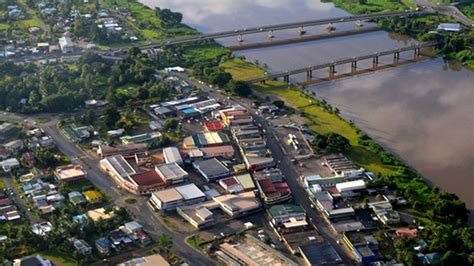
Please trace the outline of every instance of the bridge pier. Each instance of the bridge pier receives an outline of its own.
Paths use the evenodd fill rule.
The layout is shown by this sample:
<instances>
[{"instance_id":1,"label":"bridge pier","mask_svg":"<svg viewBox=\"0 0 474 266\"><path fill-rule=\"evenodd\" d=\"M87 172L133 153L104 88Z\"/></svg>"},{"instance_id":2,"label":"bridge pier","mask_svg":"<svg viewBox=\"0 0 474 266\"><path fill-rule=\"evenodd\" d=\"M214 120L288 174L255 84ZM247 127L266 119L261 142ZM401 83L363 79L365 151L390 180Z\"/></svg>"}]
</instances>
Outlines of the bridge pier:
<instances>
[{"instance_id":1,"label":"bridge pier","mask_svg":"<svg viewBox=\"0 0 474 266\"><path fill-rule=\"evenodd\" d=\"M351 64L351 74L355 74L357 69L357 61L352 61Z\"/></svg>"},{"instance_id":2,"label":"bridge pier","mask_svg":"<svg viewBox=\"0 0 474 266\"><path fill-rule=\"evenodd\" d=\"M329 76L330 78L334 77L335 71L336 73L335 69L335 65L330 65L329 68Z\"/></svg>"},{"instance_id":3,"label":"bridge pier","mask_svg":"<svg viewBox=\"0 0 474 266\"><path fill-rule=\"evenodd\" d=\"M267 35L269 39L270 39L274 38L273 31L272 30L268 32Z\"/></svg>"},{"instance_id":4,"label":"bridge pier","mask_svg":"<svg viewBox=\"0 0 474 266\"><path fill-rule=\"evenodd\" d=\"M237 40L239 43L243 42L243 39L242 34L239 34L237 38Z\"/></svg>"},{"instance_id":5,"label":"bridge pier","mask_svg":"<svg viewBox=\"0 0 474 266\"><path fill-rule=\"evenodd\" d=\"M266 84L266 80L262 80L261 79L260 84Z\"/></svg>"},{"instance_id":6,"label":"bridge pier","mask_svg":"<svg viewBox=\"0 0 474 266\"><path fill-rule=\"evenodd\" d=\"M307 32L306 31L303 26L300 26L298 29L298 33L299 35L303 35Z\"/></svg>"},{"instance_id":7,"label":"bridge pier","mask_svg":"<svg viewBox=\"0 0 474 266\"><path fill-rule=\"evenodd\" d=\"M285 75L284 78L284 82L289 83L290 82L289 75Z\"/></svg>"},{"instance_id":8,"label":"bridge pier","mask_svg":"<svg viewBox=\"0 0 474 266\"><path fill-rule=\"evenodd\" d=\"M313 75L312 74L312 70L308 70L307 73L307 83L310 83L312 79Z\"/></svg>"},{"instance_id":9,"label":"bridge pier","mask_svg":"<svg viewBox=\"0 0 474 266\"><path fill-rule=\"evenodd\" d=\"M400 52L395 52L394 55L394 62L393 62L395 65L398 64L400 57Z\"/></svg>"},{"instance_id":10,"label":"bridge pier","mask_svg":"<svg viewBox=\"0 0 474 266\"><path fill-rule=\"evenodd\" d=\"M378 66L379 61L379 57L378 56L374 56L373 59L373 69L376 69Z\"/></svg>"},{"instance_id":11,"label":"bridge pier","mask_svg":"<svg viewBox=\"0 0 474 266\"><path fill-rule=\"evenodd\" d=\"M421 52L421 49L419 48L415 48L414 51L414 58L415 62L419 57Z\"/></svg>"},{"instance_id":12,"label":"bridge pier","mask_svg":"<svg viewBox=\"0 0 474 266\"><path fill-rule=\"evenodd\" d=\"M363 26L363 22L359 19L357 21L356 19L355 25L356 23L356 27L358 27L358 28Z\"/></svg>"}]
</instances>

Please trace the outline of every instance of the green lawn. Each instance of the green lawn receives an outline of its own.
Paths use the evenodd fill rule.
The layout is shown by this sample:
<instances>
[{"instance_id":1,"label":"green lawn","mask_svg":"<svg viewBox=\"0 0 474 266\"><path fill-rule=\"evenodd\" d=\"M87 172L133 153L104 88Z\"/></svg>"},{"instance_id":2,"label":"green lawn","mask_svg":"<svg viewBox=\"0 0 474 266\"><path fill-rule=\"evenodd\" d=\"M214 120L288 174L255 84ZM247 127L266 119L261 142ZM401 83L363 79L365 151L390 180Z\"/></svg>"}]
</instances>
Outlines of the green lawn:
<instances>
[{"instance_id":1,"label":"green lawn","mask_svg":"<svg viewBox=\"0 0 474 266\"><path fill-rule=\"evenodd\" d=\"M205 62L210 60L214 60L223 56L230 53L230 51L224 47L218 44L212 43L213 44L199 45L185 46L184 51L184 56L186 61L193 62Z\"/></svg>"},{"instance_id":2,"label":"green lawn","mask_svg":"<svg viewBox=\"0 0 474 266\"><path fill-rule=\"evenodd\" d=\"M75 260L66 254L63 253L58 251L46 251L42 252L39 252L38 255L42 256L42 257L51 261L54 265L69 266L73 266L77 265L77 264L76 260Z\"/></svg>"},{"instance_id":3,"label":"green lawn","mask_svg":"<svg viewBox=\"0 0 474 266\"><path fill-rule=\"evenodd\" d=\"M224 62L220 66L223 68L229 73L232 75L234 79L239 80L248 80L256 78L261 77L263 76L265 72L263 69L255 67L255 65L250 64L244 60L240 59L235 59Z\"/></svg>"},{"instance_id":4,"label":"green lawn","mask_svg":"<svg viewBox=\"0 0 474 266\"><path fill-rule=\"evenodd\" d=\"M407 3L412 5L411 0L404 0L399 2L390 0L369 0L364 4L360 4L359 1L335 0L324 0L324 2L332 2L338 7L347 11L353 14L373 13L380 12L385 12L397 10L404 10L408 8L405 4Z\"/></svg>"},{"instance_id":5,"label":"green lawn","mask_svg":"<svg viewBox=\"0 0 474 266\"><path fill-rule=\"evenodd\" d=\"M0 30L3 30L1 31L6 30L9 28L9 25L6 23L0 23Z\"/></svg>"},{"instance_id":6,"label":"green lawn","mask_svg":"<svg viewBox=\"0 0 474 266\"><path fill-rule=\"evenodd\" d=\"M50 119L48 118L42 117L40 117L34 120L38 123L46 123L50 121Z\"/></svg>"},{"instance_id":7,"label":"green lawn","mask_svg":"<svg viewBox=\"0 0 474 266\"><path fill-rule=\"evenodd\" d=\"M183 24L177 25L171 28L166 28L162 27L160 19L156 15L154 10L145 5L138 2L131 1L125 0L105 0L106 3L111 6L116 5L128 8L131 11L134 21L130 20L128 21L132 26L141 31L144 36L150 38L158 40L173 37L183 36L196 34L197 32L193 29Z\"/></svg>"},{"instance_id":8,"label":"green lawn","mask_svg":"<svg viewBox=\"0 0 474 266\"><path fill-rule=\"evenodd\" d=\"M6 189L7 187L4 181L2 180L0 180L0 189Z\"/></svg>"}]
</instances>

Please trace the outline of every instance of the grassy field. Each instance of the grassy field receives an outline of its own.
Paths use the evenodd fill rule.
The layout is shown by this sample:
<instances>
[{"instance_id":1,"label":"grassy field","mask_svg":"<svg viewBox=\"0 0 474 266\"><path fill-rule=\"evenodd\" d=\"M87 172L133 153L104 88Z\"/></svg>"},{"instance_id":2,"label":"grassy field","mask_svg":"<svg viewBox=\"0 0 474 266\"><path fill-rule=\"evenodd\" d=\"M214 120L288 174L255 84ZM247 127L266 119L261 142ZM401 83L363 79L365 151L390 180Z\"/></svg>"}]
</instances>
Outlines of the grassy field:
<instances>
[{"instance_id":1,"label":"grassy field","mask_svg":"<svg viewBox=\"0 0 474 266\"><path fill-rule=\"evenodd\" d=\"M4 181L2 180L0 180L0 189L6 189L7 187Z\"/></svg>"},{"instance_id":2,"label":"grassy field","mask_svg":"<svg viewBox=\"0 0 474 266\"><path fill-rule=\"evenodd\" d=\"M225 55L230 53L230 51L224 47L220 45L216 44L209 44L205 45L201 45L185 46L184 51L184 57L186 61L191 62L205 62L211 60L215 60L216 58L220 58Z\"/></svg>"},{"instance_id":3,"label":"grassy field","mask_svg":"<svg viewBox=\"0 0 474 266\"><path fill-rule=\"evenodd\" d=\"M254 89L266 94L272 94L281 98L290 106L306 113L306 124L314 131L321 134L333 132L340 134L350 141L352 148L346 155L352 160L363 167L375 173L380 173L384 175L390 175L395 173L397 168L393 166L384 164L380 160L379 155L358 143L360 134L357 129L335 114L322 109L319 101L302 93L295 89L289 89L286 83L276 81L272 81L265 84L254 85ZM238 59L234 59L220 65L237 80L247 80L253 78L260 77L264 74L264 70L242 60Z\"/></svg>"},{"instance_id":4,"label":"grassy field","mask_svg":"<svg viewBox=\"0 0 474 266\"><path fill-rule=\"evenodd\" d=\"M34 120L38 123L47 123L51 120L49 118L41 117L38 118Z\"/></svg>"},{"instance_id":5,"label":"grassy field","mask_svg":"<svg viewBox=\"0 0 474 266\"><path fill-rule=\"evenodd\" d=\"M196 34L197 32L193 29L183 24L177 25L171 28L166 28L162 27L160 19L156 15L154 10L138 2L131 1L125 0L104 0L109 5L116 5L128 8L131 12L134 20L127 21L134 27L140 30L145 37L157 40L173 37L183 36Z\"/></svg>"},{"instance_id":6,"label":"grassy field","mask_svg":"<svg viewBox=\"0 0 474 266\"><path fill-rule=\"evenodd\" d=\"M73 266L77 265L77 262L66 254L56 251L44 251L37 254L40 255L44 258L50 260L54 265L69 266Z\"/></svg>"},{"instance_id":7,"label":"grassy field","mask_svg":"<svg viewBox=\"0 0 474 266\"><path fill-rule=\"evenodd\" d=\"M353 14L371 13L380 12L385 12L397 10L404 10L408 7L404 4L409 4L408 8L413 5L410 0L404 0L400 2L388 0L367 0L367 4L359 4L358 1L334 0L323 0L323 2L332 2L338 7L347 11Z\"/></svg>"},{"instance_id":8,"label":"grassy field","mask_svg":"<svg viewBox=\"0 0 474 266\"><path fill-rule=\"evenodd\" d=\"M0 23L0 30L3 30L1 31L6 30L9 28L9 25L6 23Z\"/></svg>"}]
</instances>

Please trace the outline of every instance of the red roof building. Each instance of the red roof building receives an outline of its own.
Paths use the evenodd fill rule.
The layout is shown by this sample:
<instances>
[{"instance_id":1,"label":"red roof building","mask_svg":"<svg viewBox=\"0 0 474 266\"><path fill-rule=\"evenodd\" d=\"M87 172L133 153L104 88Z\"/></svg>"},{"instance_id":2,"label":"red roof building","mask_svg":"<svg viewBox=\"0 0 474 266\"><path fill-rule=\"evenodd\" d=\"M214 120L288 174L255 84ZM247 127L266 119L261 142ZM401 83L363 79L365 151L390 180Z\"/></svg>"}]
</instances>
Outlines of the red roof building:
<instances>
[{"instance_id":1,"label":"red roof building","mask_svg":"<svg viewBox=\"0 0 474 266\"><path fill-rule=\"evenodd\" d=\"M401 238L407 237L410 238L416 238L417 236L417 229L404 228L401 228L397 229L395 233L396 233L396 237Z\"/></svg>"},{"instance_id":2,"label":"red roof building","mask_svg":"<svg viewBox=\"0 0 474 266\"><path fill-rule=\"evenodd\" d=\"M210 121L205 123L204 128L207 131L219 131L223 129L224 127L224 126L223 122L219 121Z\"/></svg>"},{"instance_id":3,"label":"red roof building","mask_svg":"<svg viewBox=\"0 0 474 266\"><path fill-rule=\"evenodd\" d=\"M151 192L155 190L164 189L167 185L167 184L160 176L156 171L152 170L153 171L149 171L130 175L131 182L135 184L137 188L136 189L139 194L146 194Z\"/></svg>"},{"instance_id":4,"label":"red roof building","mask_svg":"<svg viewBox=\"0 0 474 266\"><path fill-rule=\"evenodd\" d=\"M265 204L270 205L280 203L291 199L291 192L286 182L273 182L269 179L257 180L257 186L259 190L261 197L265 203Z\"/></svg>"},{"instance_id":5,"label":"red roof building","mask_svg":"<svg viewBox=\"0 0 474 266\"><path fill-rule=\"evenodd\" d=\"M11 202L10 199L6 198L4 199L0 199L0 206L6 206L10 205Z\"/></svg>"},{"instance_id":6,"label":"red roof building","mask_svg":"<svg viewBox=\"0 0 474 266\"><path fill-rule=\"evenodd\" d=\"M37 162L32 152L27 152L22 155L21 160L23 164L29 167L33 167L36 163Z\"/></svg>"}]
</instances>

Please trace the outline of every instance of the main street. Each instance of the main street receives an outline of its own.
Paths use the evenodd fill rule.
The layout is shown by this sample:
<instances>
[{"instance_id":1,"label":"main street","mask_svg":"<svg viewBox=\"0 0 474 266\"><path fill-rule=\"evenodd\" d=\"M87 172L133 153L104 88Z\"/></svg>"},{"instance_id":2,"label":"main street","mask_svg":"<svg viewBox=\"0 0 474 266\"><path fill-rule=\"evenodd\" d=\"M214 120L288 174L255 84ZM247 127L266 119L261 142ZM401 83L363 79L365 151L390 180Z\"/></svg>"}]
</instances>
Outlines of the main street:
<instances>
[{"instance_id":1,"label":"main street","mask_svg":"<svg viewBox=\"0 0 474 266\"><path fill-rule=\"evenodd\" d=\"M156 237L162 234L170 235L173 239L173 252L178 256L195 265L213 265L214 263L207 256L192 248L185 243L185 238L189 235L172 231L162 224L152 209L148 207L146 198L133 195L119 189L112 179L101 170L98 164L98 160L92 157L76 146L76 144L66 139L60 132L57 125L60 119L56 116L52 114L30 115L28 116L20 114L6 113L4 112L0 114L0 120L13 121L29 124L34 123L34 119L38 117L44 117L49 119L50 121L46 123L37 125L53 138L57 147L62 153L70 158L72 162L82 165L87 172L88 179L96 186L113 198L115 205L126 208L138 222L142 224L147 232ZM126 204L124 200L131 197L136 199L138 203L132 204Z\"/></svg>"},{"instance_id":2,"label":"main street","mask_svg":"<svg viewBox=\"0 0 474 266\"><path fill-rule=\"evenodd\" d=\"M307 194L303 187L298 182L299 176L290 158L284 154L281 147L282 143L275 137L274 132L277 129L270 125L265 118L257 114L257 110L250 105L248 100L247 100L236 97L231 98L226 95L216 92L205 84L200 83L193 80L189 79L187 75L183 73L173 73L177 76L184 79L191 84L210 94L210 96L221 101L225 101L245 107L252 115L257 124L261 124L266 133L267 144L272 153L273 158L278 162L278 166L285 175L288 184L292 192L295 203L304 208L311 221L316 227L320 233L335 249L342 259L345 265L354 265L354 259L349 255L350 251L346 249L338 243L339 237L329 226L325 221L321 214L315 211L311 206L312 205L308 199Z\"/></svg>"}]
</instances>

